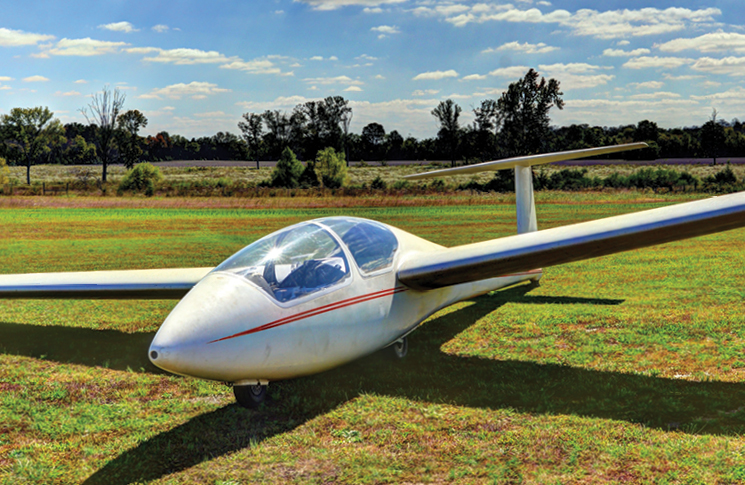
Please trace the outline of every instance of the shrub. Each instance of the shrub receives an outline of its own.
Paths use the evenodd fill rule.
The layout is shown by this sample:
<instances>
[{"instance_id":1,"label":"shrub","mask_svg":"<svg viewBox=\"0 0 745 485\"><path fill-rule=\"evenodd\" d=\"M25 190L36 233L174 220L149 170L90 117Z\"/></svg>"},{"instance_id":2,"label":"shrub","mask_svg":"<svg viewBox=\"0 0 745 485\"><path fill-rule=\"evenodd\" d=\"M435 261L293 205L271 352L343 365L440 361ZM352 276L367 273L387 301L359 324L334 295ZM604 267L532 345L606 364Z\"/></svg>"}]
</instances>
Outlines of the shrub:
<instances>
[{"instance_id":1,"label":"shrub","mask_svg":"<svg viewBox=\"0 0 745 485\"><path fill-rule=\"evenodd\" d=\"M119 191L131 191L135 192L148 191L152 194L154 191L155 183L160 181L163 177L159 168L155 167L149 163L140 163L126 173L124 177L121 181L118 188Z\"/></svg>"},{"instance_id":2,"label":"shrub","mask_svg":"<svg viewBox=\"0 0 745 485\"><path fill-rule=\"evenodd\" d=\"M339 188L345 184L347 177L347 170L346 163L342 155L337 153L331 146L318 152L316 159L316 167L320 175L324 187L331 188Z\"/></svg>"},{"instance_id":3,"label":"shrub","mask_svg":"<svg viewBox=\"0 0 745 485\"><path fill-rule=\"evenodd\" d=\"M394 183L393 188L396 190L407 190L411 188L411 183L407 180L399 180Z\"/></svg>"},{"instance_id":4,"label":"shrub","mask_svg":"<svg viewBox=\"0 0 745 485\"><path fill-rule=\"evenodd\" d=\"M384 190L387 188L387 184L380 176L376 176L376 178L372 181L370 185L371 189L378 190Z\"/></svg>"},{"instance_id":5,"label":"shrub","mask_svg":"<svg viewBox=\"0 0 745 485\"><path fill-rule=\"evenodd\" d=\"M556 190L574 191L582 189L589 188L601 185L600 179L593 179L586 177L587 169L565 169L554 173L550 176L547 189Z\"/></svg>"},{"instance_id":6,"label":"shrub","mask_svg":"<svg viewBox=\"0 0 745 485\"><path fill-rule=\"evenodd\" d=\"M302 163L296 157L293 151L287 146L283 151L271 176L271 186L276 187L294 188L298 187L300 178L304 170Z\"/></svg>"},{"instance_id":7,"label":"shrub","mask_svg":"<svg viewBox=\"0 0 745 485\"><path fill-rule=\"evenodd\" d=\"M429 188L437 192L442 192L446 190L446 186L443 180L441 179L435 179L429 184Z\"/></svg>"},{"instance_id":8,"label":"shrub","mask_svg":"<svg viewBox=\"0 0 745 485\"><path fill-rule=\"evenodd\" d=\"M316 169L316 163L313 159L306 162L306 166L301 175L299 179L299 184L301 188L307 188L318 187L320 183Z\"/></svg>"}]
</instances>

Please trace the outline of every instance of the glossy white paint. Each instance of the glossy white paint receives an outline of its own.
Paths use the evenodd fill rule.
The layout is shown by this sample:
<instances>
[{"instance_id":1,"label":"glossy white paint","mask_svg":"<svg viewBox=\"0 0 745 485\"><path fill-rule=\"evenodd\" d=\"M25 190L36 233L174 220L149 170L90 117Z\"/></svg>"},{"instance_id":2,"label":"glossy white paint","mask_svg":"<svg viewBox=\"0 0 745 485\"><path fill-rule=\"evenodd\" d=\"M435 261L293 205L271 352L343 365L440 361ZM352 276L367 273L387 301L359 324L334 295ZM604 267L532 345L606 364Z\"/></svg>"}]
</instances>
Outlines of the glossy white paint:
<instances>
[{"instance_id":1,"label":"glossy white paint","mask_svg":"<svg viewBox=\"0 0 745 485\"><path fill-rule=\"evenodd\" d=\"M398 239L399 245L392 268L373 276L362 276L350 254L346 255L352 266L352 277L339 286L284 304L279 303L246 279L228 272L213 272L200 281L177 305L156 334L150 349L151 362L172 373L226 382L247 382L272 381L316 373L332 368L383 348L411 332L426 318L440 309L459 301L496 289L530 279L537 280L542 275L538 272L490 279L424 292L410 289L397 282L398 268L410 258L444 248L388 225Z\"/></svg>"}]
</instances>

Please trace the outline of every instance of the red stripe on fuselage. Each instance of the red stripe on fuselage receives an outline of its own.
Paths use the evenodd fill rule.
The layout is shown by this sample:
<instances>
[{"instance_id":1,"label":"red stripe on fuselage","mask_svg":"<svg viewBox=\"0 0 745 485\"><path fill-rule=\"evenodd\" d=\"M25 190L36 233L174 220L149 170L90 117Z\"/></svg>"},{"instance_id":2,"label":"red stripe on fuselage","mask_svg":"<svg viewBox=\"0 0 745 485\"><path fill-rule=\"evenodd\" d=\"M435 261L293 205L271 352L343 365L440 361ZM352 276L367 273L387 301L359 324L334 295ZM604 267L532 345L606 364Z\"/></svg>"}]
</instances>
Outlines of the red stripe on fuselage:
<instances>
[{"instance_id":1,"label":"red stripe on fuselage","mask_svg":"<svg viewBox=\"0 0 745 485\"><path fill-rule=\"evenodd\" d=\"M402 287L398 287L367 294L333 303L287 317L235 334L208 342L208 344L230 339L266 330L307 318L325 313L345 307L364 302L388 296L408 290L407 288Z\"/></svg>"}]
</instances>

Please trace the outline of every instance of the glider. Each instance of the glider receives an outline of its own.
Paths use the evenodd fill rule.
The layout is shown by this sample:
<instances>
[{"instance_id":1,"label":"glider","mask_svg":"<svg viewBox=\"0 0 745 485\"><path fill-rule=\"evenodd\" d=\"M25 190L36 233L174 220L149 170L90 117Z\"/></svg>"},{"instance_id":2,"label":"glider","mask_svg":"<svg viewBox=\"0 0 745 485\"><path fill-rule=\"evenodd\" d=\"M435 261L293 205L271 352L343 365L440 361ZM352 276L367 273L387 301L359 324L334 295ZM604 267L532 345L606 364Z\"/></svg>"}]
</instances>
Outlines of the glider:
<instances>
[{"instance_id":1,"label":"glider","mask_svg":"<svg viewBox=\"0 0 745 485\"><path fill-rule=\"evenodd\" d=\"M450 248L446 248L380 222L350 217L329 217L300 223L263 237L212 268L80 272L71 273L0 275L0 298L139 299L180 299L153 339L148 354L152 363L170 373L230 383L239 404L255 408L265 399L267 383L322 372L389 346L401 358L407 353L407 337L424 319L450 304L524 281L538 281L545 267L718 232L745 226L745 192L539 231L537 227L531 166L640 148L646 144L630 144L508 159L413 175L407 178L422 178L507 169L515 169L517 235Z\"/></svg>"}]
</instances>

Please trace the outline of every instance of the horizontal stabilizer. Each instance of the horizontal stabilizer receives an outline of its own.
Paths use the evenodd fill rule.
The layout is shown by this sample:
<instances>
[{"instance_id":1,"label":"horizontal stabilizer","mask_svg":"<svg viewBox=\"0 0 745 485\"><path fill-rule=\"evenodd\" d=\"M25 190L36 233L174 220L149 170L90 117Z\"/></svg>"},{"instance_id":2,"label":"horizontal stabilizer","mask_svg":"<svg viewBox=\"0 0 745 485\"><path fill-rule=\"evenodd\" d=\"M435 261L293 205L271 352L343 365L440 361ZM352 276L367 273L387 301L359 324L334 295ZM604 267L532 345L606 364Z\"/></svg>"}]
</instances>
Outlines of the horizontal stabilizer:
<instances>
[{"instance_id":1,"label":"horizontal stabilizer","mask_svg":"<svg viewBox=\"0 0 745 485\"><path fill-rule=\"evenodd\" d=\"M400 282L415 289L426 290L516 273L561 264L718 232L745 227L745 192L729 195L560 227L420 254L405 261L398 273Z\"/></svg>"},{"instance_id":2,"label":"horizontal stabilizer","mask_svg":"<svg viewBox=\"0 0 745 485\"><path fill-rule=\"evenodd\" d=\"M510 158L470 165L404 176L405 179L422 179L456 175L480 173L486 171L496 171L521 166L525 167L562 161L578 159L643 148L647 147L647 143L639 142L626 144L594 148L567 151Z\"/></svg>"},{"instance_id":3,"label":"horizontal stabilizer","mask_svg":"<svg viewBox=\"0 0 745 485\"><path fill-rule=\"evenodd\" d=\"M53 273L20 274L0 275L0 298L5 299L180 299L214 268L179 268L177 269L157 269Z\"/></svg>"}]
</instances>

